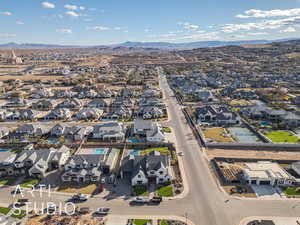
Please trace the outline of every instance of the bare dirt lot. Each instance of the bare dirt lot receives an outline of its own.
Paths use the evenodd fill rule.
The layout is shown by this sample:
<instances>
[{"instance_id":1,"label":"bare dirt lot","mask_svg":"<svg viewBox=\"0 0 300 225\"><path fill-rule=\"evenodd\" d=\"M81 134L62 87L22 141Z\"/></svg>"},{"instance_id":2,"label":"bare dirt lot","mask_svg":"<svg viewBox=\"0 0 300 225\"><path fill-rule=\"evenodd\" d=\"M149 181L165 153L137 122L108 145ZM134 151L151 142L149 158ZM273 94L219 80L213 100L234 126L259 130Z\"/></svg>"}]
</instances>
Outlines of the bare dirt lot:
<instances>
[{"instance_id":1,"label":"bare dirt lot","mask_svg":"<svg viewBox=\"0 0 300 225\"><path fill-rule=\"evenodd\" d=\"M286 160L300 160L300 153L298 152L278 152L264 151L244 150L234 150L214 149L210 149L206 151L209 158L211 159L215 157L225 157L234 158L244 158L263 159Z\"/></svg>"},{"instance_id":2,"label":"bare dirt lot","mask_svg":"<svg viewBox=\"0 0 300 225\"><path fill-rule=\"evenodd\" d=\"M63 78L63 76L43 75L7 75L3 76L0 76L0 81L11 80L19 79L20 80L55 80Z\"/></svg>"}]
</instances>

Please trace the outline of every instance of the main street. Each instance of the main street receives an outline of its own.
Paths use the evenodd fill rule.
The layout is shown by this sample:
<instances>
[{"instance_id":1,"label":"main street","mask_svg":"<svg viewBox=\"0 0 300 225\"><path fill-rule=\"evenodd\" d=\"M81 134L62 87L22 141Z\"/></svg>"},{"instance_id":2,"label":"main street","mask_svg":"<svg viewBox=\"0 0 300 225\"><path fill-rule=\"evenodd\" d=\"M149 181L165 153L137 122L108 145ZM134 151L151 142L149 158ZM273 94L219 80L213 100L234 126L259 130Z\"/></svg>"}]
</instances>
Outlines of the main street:
<instances>
[{"instance_id":1,"label":"main street","mask_svg":"<svg viewBox=\"0 0 300 225\"><path fill-rule=\"evenodd\" d=\"M184 152L183 160L183 164L189 191L183 198L164 201L160 206L131 206L128 200L119 198L108 200L97 197L92 198L79 206L89 206L92 210L101 207L110 207L113 214L124 215L139 215L156 216L171 215L184 217L186 213L189 219L197 225L238 225L243 218L251 216L276 216L295 217L300 215L300 202L296 200L254 200L233 198L225 194L219 187L209 168L205 155L194 136L181 110L181 106L177 102L164 76L160 73L160 82L161 88L164 93L164 99L167 104L170 119L167 123L172 129L176 137L178 150ZM27 194L24 196L32 202L53 202L57 204L65 202L71 196L63 194L53 194L49 197L44 193L41 198L36 192L34 197ZM9 193L11 189L3 186L0 190L0 205L9 205L14 201L13 196Z\"/></svg>"}]
</instances>

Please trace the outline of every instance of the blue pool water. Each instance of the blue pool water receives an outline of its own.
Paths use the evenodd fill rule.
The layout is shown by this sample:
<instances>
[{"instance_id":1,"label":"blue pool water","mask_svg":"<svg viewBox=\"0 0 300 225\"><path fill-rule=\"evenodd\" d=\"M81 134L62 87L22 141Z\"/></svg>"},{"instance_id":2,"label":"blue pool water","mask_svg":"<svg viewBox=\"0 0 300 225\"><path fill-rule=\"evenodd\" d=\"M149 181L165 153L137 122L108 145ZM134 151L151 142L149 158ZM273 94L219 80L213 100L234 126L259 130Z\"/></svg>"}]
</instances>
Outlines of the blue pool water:
<instances>
[{"instance_id":1,"label":"blue pool water","mask_svg":"<svg viewBox=\"0 0 300 225\"><path fill-rule=\"evenodd\" d=\"M129 138L129 142L134 143L143 143L144 141L143 140L139 140L135 138L131 138L130 140Z\"/></svg>"},{"instance_id":2,"label":"blue pool water","mask_svg":"<svg viewBox=\"0 0 300 225\"><path fill-rule=\"evenodd\" d=\"M266 127L266 126L270 126L272 124L270 122L264 121L260 123L260 125Z\"/></svg>"},{"instance_id":3,"label":"blue pool water","mask_svg":"<svg viewBox=\"0 0 300 225\"><path fill-rule=\"evenodd\" d=\"M130 155L139 156L140 154L140 152L138 151L132 151L131 150Z\"/></svg>"},{"instance_id":4,"label":"blue pool water","mask_svg":"<svg viewBox=\"0 0 300 225\"><path fill-rule=\"evenodd\" d=\"M8 150L4 149L0 149L0 152L8 152Z\"/></svg>"},{"instance_id":5,"label":"blue pool water","mask_svg":"<svg viewBox=\"0 0 300 225\"><path fill-rule=\"evenodd\" d=\"M95 154L106 154L106 150L102 148L98 148L100 149L96 149Z\"/></svg>"}]
</instances>

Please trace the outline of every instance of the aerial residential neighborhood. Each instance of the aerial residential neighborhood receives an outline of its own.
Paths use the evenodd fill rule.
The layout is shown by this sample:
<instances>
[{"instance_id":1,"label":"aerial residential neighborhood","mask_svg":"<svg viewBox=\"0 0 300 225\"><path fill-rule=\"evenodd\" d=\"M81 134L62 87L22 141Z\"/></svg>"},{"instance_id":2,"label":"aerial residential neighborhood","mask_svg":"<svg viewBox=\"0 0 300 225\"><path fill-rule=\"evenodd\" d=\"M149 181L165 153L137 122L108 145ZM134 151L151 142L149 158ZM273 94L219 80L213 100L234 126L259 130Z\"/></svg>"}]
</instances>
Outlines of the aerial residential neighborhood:
<instances>
[{"instance_id":1,"label":"aerial residential neighborhood","mask_svg":"<svg viewBox=\"0 0 300 225\"><path fill-rule=\"evenodd\" d=\"M261 1L191 1L138 2L62 1L57 0L43 1L28 0L26 4L14 1L3 1L0 7L0 59L0 225L252 225L300 225L300 58L299 1L294 0L265 2Z\"/></svg>"}]
</instances>

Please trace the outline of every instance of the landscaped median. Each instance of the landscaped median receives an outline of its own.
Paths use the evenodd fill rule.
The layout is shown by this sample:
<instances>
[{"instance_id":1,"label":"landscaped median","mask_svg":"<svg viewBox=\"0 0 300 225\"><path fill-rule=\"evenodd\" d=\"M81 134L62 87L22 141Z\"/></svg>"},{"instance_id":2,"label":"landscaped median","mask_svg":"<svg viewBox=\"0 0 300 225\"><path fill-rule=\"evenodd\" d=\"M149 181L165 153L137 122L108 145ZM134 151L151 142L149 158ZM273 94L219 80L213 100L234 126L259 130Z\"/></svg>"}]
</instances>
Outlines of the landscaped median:
<instances>
[{"instance_id":1,"label":"landscaped median","mask_svg":"<svg viewBox=\"0 0 300 225\"><path fill-rule=\"evenodd\" d=\"M35 179L26 179L28 180L24 180L21 184L20 182L20 187L25 188L31 188L39 183L39 180Z\"/></svg>"},{"instance_id":2,"label":"landscaped median","mask_svg":"<svg viewBox=\"0 0 300 225\"><path fill-rule=\"evenodd\" d=\"M172 184L167 184L169 185L162 186L158 188L156 192L157 196L164 197L173 197L174 195L173 188Z\"/></svg>"},{"instance_id":3,"label":"landscaped median","mask_svg":"<svg viewBox=\"0 0 300 225\"><path fill-rule=\"evenodd\" d=\"M300 188L294 187L289 187L284 189L283 190L284 193L287 197L292 198L299 198L300 196Z\"/></svg>"}]
</instances>

